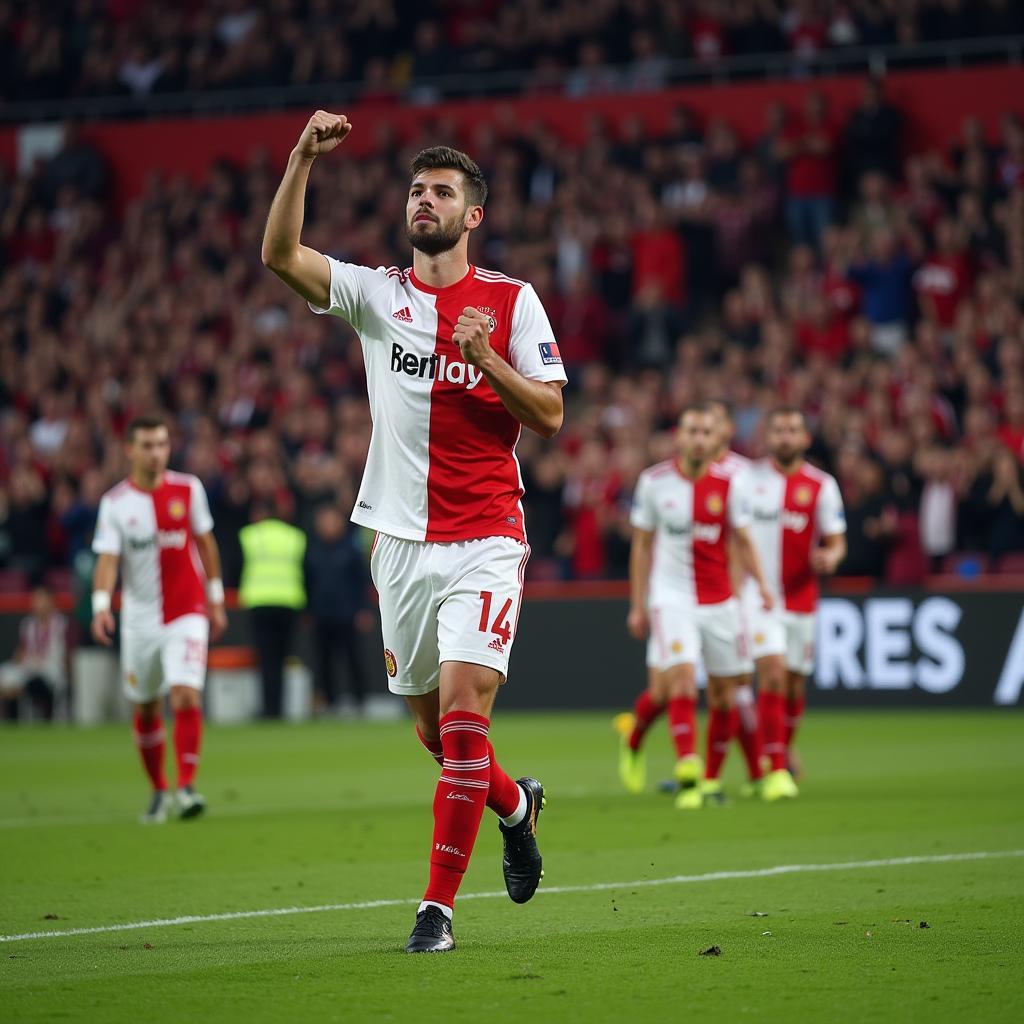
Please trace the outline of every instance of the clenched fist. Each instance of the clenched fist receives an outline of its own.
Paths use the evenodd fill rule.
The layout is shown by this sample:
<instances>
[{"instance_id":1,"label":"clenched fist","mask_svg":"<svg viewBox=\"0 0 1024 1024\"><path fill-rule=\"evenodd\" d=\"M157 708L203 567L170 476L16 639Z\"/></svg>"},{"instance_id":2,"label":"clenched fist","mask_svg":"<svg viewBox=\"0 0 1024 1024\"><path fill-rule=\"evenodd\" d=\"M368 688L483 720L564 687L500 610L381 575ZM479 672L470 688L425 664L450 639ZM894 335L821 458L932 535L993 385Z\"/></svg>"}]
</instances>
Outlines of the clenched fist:
<instances>
[{"instance_id":1,"label":"clenched fist","mask_svg":"<svg viewBox=\"0 0 1024 1024\"><path fill-rule=\"evenodd\" d=\"M486 315L474 307L465 307L458 319L453 332L453 341L459 346L462 356L468 364L479 366L492 352L489 340L489 321Z\"/></svg>"},{"instance_id":2,"label":"clenched fist","mask_svg":"<svg viewBox=\"0 0 1024 1024\"><path fill-rule=\"evenodd\" d=\"M335 149L351 130L352 126L345 115L329 113L323 110L318 110L311 116L296 145L296 151L303 157L311 160L320 155L328 153Z\"/></svg>"}]
</instances>

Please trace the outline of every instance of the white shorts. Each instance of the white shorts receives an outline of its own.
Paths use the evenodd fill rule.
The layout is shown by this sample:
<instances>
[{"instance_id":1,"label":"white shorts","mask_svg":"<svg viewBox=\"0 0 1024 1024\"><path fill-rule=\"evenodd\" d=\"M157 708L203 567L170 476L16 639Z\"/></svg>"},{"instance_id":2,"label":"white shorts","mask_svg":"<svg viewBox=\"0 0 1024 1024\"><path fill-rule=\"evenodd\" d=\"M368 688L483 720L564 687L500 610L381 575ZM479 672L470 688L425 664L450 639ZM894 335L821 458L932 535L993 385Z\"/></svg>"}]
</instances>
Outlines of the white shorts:
<instances>
[{"instance_id":1,"label":"white shorts","mask_svg":"<svg viewBox=\"0 0 1024 1024\"><path fill-rule=\"evenodd\" d=\"M458 661L491 667L505 679L522 603L525 569L530 550L528 545L504 536L449 543L410 541L378 533L370 559L371 574L379 594L385 664L390 692L409 696L426 694L438 688L441 662Z\"/></svg>"},{"instance_id":2,"label":"white shorts","mask_svg":"<svg viewBox=\"0 0 1024 1024\"><path fill-rule=\"evenodd\" d=\"M742 627L738 601L732 599L713 605L668 604L650 609L651 635L648 645L648 666L664 671L678 664L697 664L702 656L709 676L731 677L752 672L753 664L748 653L746 638Z\"/></svg>"},{"instance_id":3,"label":"white shorts","mask_svg":"<svg viewBox=\"0 0 1024 1024\"><path fill-rule=\"evenodd\" d=\"M783 610L766 611L759 605L744 610L750 628L751 650L755 661L770 655L784 656L787 669L808 677L813 669L815 652L816 617L815 613L800 613Z\"/></svg>"},{"instance_id":4,"label":"white shorts","mask_svg":"<svg viewBox=\"0 0 1024 1024\"><path fill-rule=\"evenodd\" d=\"M205 681L210 620L204 615L188 613L153 631L137 631L122 627L121 644L121 662L123 687L126 697L133 702L142 703L158 699L173 685L183 685L202 691Z\"/></svg>"}]
</instances>

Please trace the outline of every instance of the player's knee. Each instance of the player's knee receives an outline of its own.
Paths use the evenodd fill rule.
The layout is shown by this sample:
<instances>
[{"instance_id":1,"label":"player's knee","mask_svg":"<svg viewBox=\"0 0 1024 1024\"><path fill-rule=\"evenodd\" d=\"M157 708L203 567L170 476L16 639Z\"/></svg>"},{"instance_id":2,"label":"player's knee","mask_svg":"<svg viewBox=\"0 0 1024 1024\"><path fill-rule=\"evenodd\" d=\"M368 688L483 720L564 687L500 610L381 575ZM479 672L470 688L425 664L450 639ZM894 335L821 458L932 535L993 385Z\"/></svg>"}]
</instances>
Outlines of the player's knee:
<instances>
[{"instance_id":1,"label":"player's knee","mask_svg":"<svg viewBox=\"0 0 1024 1024\"><path fill-rule=\"evenodd\" d=\"M198 690L192 687L184 686L171 686L170 699L172 710L177 711L200 707L201 703L201 696Z\"/></svg>"},{"instance_id":2,"label":"player's knee","mask_svg":"<svg viewBox=\"0 0 1024 1024\"><path fill-rule=\"evenodd\" d=\"M466 711L489 717L497 690L502 678L499 672L484 666L447 662L442 667L440 687L440 712L442 716L454 711Z\"/></svg>"},{"instance_id":3,"label":"player's knee","mask_svg":"<svg viewBox=\"0 0 1024 1024\"><path fill-rule=\"evenodd\" d=\"M783 666L773 661L769 661L759 670L759 681L762 688L768 692L782 694L786 687L786 673Z\"/></svg>"},{"instance_id":4,"label":"player's knee","mask_svg":"<svg viewBox=\"0 0 1024 1024\"><path fill-rule=\"evenodd\" d=\"M145 725L151 723L159 716L160 704L158 700L136 703L136 713L140 721Z\"/></svg>"}]
</instances>

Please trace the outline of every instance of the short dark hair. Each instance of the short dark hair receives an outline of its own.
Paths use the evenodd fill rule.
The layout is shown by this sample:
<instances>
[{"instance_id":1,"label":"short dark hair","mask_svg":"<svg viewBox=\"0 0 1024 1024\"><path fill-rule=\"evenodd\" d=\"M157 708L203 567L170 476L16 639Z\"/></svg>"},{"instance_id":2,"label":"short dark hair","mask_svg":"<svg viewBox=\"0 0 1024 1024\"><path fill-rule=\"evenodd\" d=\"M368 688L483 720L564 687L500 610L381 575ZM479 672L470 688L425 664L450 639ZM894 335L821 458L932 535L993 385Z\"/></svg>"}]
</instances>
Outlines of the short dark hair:
<instances>
[{"instance_id":1,"label":"short dark hair","mask_svg":"<svg viewBox=\"0 0 1024 1024\"><path fill-rule=\"evenodd\" d=\"M732 403L727 399L720 397L715 397L707 400L705 404L709 407L719 407L724 412L726 417L730 422L734 422L734 412Z\"/></svg>"},{"instance_id":2,"label":"short dark hair","mask_svg":"<svg viewBox=\"0 0 1024 1024\"><path fill-rule=\"evenodd\" d=\"M158 414L145 414L135 416L128 424L126 428L125 437L129 443L133 441L135 433L140 430L145 430L156 429L161 427L168 428L167 420L162 416Z\"/></svg>"},{"instance_id":3,"label":"short dark hair","mask_svg":"<svg viewBox=\"0 0 1024 1024\"><path fill-rule=\"evenodd\" d=\"M770 422L775 418L779 416L790 415L795 415L799 416L804 427L806 430L808 425L806 416L802 408L791 404L789 405L780 405L772 408L768 414L768 421Z\"/></svg>"},{"instance_id":4,"label":"short dark hair","mask_svg":"<svg viewBox=\"0 0 1024 1024\"><path fill-rule=\"evenodd\" d=\"M680 411L677 422L681 422L684 416L689 413L709 414L712 411L709 403L701 401L697 402L691 402L685 405Z\"/></svg>"},{"instance_id":5,"label":"short dark hair","mask_svg":"<svg viewBox=\"0 0 1024 1024\"><path fill-rule=\"evenodd\" d=\"M413 179L425 170L455 170L463 175L467 200L472 205L484 206L488 195L488 186L479 165L465 153L452 147L440 145L424 149L415 156L411 164L411 172Z\"/></svg>"}]
</instances>

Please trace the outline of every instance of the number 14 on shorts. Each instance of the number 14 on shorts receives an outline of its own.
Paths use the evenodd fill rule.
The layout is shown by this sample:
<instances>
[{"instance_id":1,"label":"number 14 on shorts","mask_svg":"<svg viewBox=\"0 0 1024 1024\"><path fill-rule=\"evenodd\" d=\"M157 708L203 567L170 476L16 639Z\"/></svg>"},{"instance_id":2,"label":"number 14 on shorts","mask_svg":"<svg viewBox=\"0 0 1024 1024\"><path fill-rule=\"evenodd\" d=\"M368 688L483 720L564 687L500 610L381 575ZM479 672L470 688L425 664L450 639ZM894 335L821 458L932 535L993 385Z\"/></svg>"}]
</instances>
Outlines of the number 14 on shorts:
<instances>
[{"instance_id":1,"label":"number 14 on shorts","mask_svg":"<svg viewBox=\"0 0 1024 1024\"><path fill-rule=\"evenodd\" d=\"M510 642L512 629L507 617L514 601L508 597L492 620L491 615L493 600L493 591L481 591L479 596L481 601L481 611L479 623L479 631L493 633L499 639L491 642L491 646L495 646L500 651L506 643Z\"/></svg>"}]
</instances>

